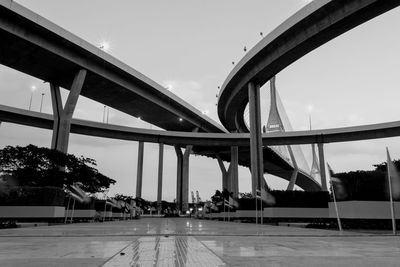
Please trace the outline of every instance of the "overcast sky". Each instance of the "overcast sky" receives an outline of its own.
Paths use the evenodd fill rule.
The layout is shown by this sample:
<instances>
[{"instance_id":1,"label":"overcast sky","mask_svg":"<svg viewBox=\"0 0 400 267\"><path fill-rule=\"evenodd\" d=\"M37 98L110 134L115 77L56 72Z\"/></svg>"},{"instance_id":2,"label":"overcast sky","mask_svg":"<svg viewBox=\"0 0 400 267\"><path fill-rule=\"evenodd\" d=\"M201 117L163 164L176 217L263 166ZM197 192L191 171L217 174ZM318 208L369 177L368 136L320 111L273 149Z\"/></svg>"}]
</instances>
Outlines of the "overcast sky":
<instances>
[{"instance_id":1,"label":"overcast sky","mask_svg":"<svg viewBox=\"0 0 400 267\"><path fill-rule=\"evenodd\" d=\"M121 1L43 0L39 1L17 0L21 4L96 46L107 41L110 45L109 53L160 84L170 87L173 92L200 110L209 112L209 116L217 121L216 108L217 87L221 85L232 68L232 61L238 62L244 54L243 47L251 48L261 39L260 32L267 34L308 2L304 0L234 0L216 0ZM366 124L399 120L400 108L399 104L400 36L395 29L400 23L400 9L395 9L337 38L302 58L277 75L277 88L294 130L308 129L308 106L312 106L313 129L318 129ZM82 136L71 134L69 152L97 159L99 170L118 182L111 189L110 194L119 193L135 196L137 151L137 143ZM336 172L360 169L371 169L373 164L383 162L385 158L385 146L389 146L393 158L399 158L400 150L399 137L379 140L326 145L326 159ZM43 92L43 112L52 113L48 84L0 65L0 104L28 109L32 85L38 88L33 94L32 109L38 112ZM199 156L192 156L190 163L190 190L199 190L202 199L209 198L213 192L221 187L221 175L216 161ZM34 144L40 146L50 146L51 131L4 123L0 127L0 146ZM154 144L145 144L143 198L156 200L158 146ZM174 150L166 146L164 170L164 199L172 201L175 197L176 183L176 158ZM103 105L80 97L74 117L97 121L103 121ZM152 127L146 123L111 109L108 123L139 127ZM250 192L250 175L248 169L241 168L239 174L239 192ZM266 175L267 181L273 188L285 188L288 182ZM263 120L265 124L268 104L263 102ZM308 146L303 149L306 156L310 160L311 154ZM268 85L261 89L265 96L268 91Z\"/></svg>"}]
</instances>

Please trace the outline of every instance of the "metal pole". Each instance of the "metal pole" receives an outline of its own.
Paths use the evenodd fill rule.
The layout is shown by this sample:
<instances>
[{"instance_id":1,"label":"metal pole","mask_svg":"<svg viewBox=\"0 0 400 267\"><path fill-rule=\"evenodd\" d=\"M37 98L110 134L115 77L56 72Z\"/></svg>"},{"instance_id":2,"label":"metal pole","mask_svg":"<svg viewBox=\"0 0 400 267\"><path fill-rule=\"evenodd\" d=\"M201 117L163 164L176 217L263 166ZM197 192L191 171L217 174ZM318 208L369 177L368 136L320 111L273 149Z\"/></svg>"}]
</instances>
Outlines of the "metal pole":
<instances>
[{"instance_id":1,"label":"metal pole","mask_svg":"<svg viewBox=\"0 0 400 267\"><path fill-rule=\"evenodd\" d=\"M260 213L261 219L261 226L263 223L263 200L261 196L261 209Z\"/></svg>"},{"instance_id":2,"label":"metal pole","mask_svg":"<svg viewBox=\"0 0 400 267\"><path fill-rule=\"evenodd\" d=\"M257 193L256 191L255 201L256 201L255 205L256 215L255 216L256 220L256 224L258 224L258 216L257 201Z\"/></svg>"},{"instance_id":3,"label":"metal pole","mask_svg":"<svg viewBox=\"0 0 400 267\"><path fill-rule=\"evenodd\" d=\"M41 95L40 111L41 112L42 112L43 98L45 94L43 92Z\"/></svg>"},{"instance_id":4,"label":"metal pole","mask_svg":"<svg viewBox=\"0 0 400 267\"><path fill-rule=\"evenodd\" d=\"M72 213L71 214L70 223L74 222L73 221L74 212L75 204L75 200L74 198L73 204Z\"/></svg>"},{"instance_id":5,"label":"metal pole","mask_svg":"<svg viewBox=\"0 0 400 267\"><path fill-rule=\"evenodd\" d=\"M108 106L107 111L107 118L106 122L108 125L109 121L109 110L110 110Z\"/></svg>"},{"instance_id":6,"label":"metal pole","mask_svg":"<svg viewBox=\"0 0 400 267\"><path fill-rule=\"evenodd\" d=\"M31 94L29 106L29 112L31 109L32 103L33 93L32 91Z\"/></svg>"},{"instance_id":7,"label":"metal pole","mask_svg":"<svg viewBox=\"0 0 400 267\"><path fill-rule=\"evenodd\" d=\"M340 233L341 231L342 233L342 228L341 221L339 215L336 199L335 193L332 181L331 179L330 183L333 197L335 209L337 220Z\"/></svg>"},{"instance_id":8,"label":"metal pole","mask_svg":"<svg viewBox=\"0 0 400 267\"><path fill-rule=\"evenodd\" d=\"M223 218L224 223L225 221L225 199L223 196L223 214L224 212Z\"/></svg>"},{"instance_id":9,"label":"metal pole","mask_svg":"<svg viewBox=\"0 0 400 267\"><path fill-rule=\"evenodd\" d=\"M387 174L389 186L390 207L391 211L392 223L393 235L396 235L397 233L395 216L394 205L392 193L392 185L391 181L390 168L391 160L389 154L388 148L386 148L387 152Z\"/></svg>"},{"instance_id":10,"label":"metal pole","mask_svg":"<svg viewBox=\"0 0 400 267\"><path fill-rule=\"evenodd\" d=\"M67 207L67 211L66 209L64 224L68 223L67 222L68 214L70 202L71 196L69 195Z\"/></svg>"}]
</instances>

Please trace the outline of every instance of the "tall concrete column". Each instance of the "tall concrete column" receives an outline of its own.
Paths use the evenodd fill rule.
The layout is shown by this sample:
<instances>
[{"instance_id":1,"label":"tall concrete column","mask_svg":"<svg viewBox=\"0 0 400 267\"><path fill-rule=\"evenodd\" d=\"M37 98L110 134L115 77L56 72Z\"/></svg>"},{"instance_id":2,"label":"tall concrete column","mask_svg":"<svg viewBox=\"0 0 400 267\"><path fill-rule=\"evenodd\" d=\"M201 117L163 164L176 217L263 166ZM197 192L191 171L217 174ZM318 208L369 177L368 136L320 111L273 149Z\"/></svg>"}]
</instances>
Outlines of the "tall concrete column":
<instances>
[{"instance_id":1,"label":"tall concrete column","mask_svg":"<svg viewBox=\"0 0 400 267\"><path fill-rule=\"evenodd\" d=\"M182 211L185 212L190 209L189 208L189 164L190 154L192 153L193 145L187 145L185 151L183 155L182 168L182 189L181 193L182 203ZM199 128L195 128L192 132L198 132Z\"/></svg>"},{"instance_id":2,"label":"tall concrete column","mask_svg":"<svg viewBox=\"0 0 400 267\"><path fill-rule=\"evenodd\" d=\"M138 144L138 152L137 171L136 190L136 196L137 198L141 198L142 196L142 189L143 171L143 166L144 148L144 142L140 141Z\"/></svg>"},{"instance_id":3,"label":"tall concrete column","mask_svg":"<svg viewBox=\"0 0 400 267\"><path fill-rule=\"evenodd\" d=\"M324 144L322 143L318 143L319 161L320 165L320 169L321 183L322 191L328 191L327 187L326 178L325 162L324 155L324 147L323 149Z\"/></svg>"},{"instance_id":4,"label":"tall concrete column","mask_svg":"<svg viewBox=\"0 0 400 267\"><path fill-rule=\"evenodd\" d=\"M161 142L159 145L159 156L158 175L158 182L157 199L157 203L159 215L161 213L162 203L162 191L163 173L163 162L164 146Z\"/></svg>"},{"instance_id":5,"label":"tall concrete column","mask_svg":"<svg viewBox=\"0 0 400 267\"><path fill-rule=\"evenodd\" d=\"M233 197L236 198L238 197L239 188L238 187L238 147L236 146L232 146L231 149L231 156L230 171L231 187L230 191L233 193Z\"/></svg>"},{"instance_id":6,"label":"tall concrete column","mask_svg":"<svg viewBox=\"0 0 400 267\"><path fill-rule=\"evenodd\" d=\"M262 149L261 126L260 98L260 86L255 86L251 81L248 85L249 108L250 124L250 147L251 165L252 187L252 193L254 197L256 194L256 189L260 189L262 179L263 175L263 158Z\"/></svg>"},{"instance_id":7,"label":"tall concrete column","mask_svg":"<svg viewBox=\"0 0 400 267\"><path fill-rule=\"evenodd\" d=\"M176 197L176 203L178 210L182 211L182 173L183 155L181 149L179 146L174 146L177 157L177 178Z\"/></svg>"},{"instance_id":8,"label":"tall concrete column","mask_svg":"<svg viewBox=\"0 0 400 267\"><path fill-rule=\"evenodd\" d=\"M62 104L60 92L59 87L53 84L50 84L54 117L53 131L52 144L52 148L58 150L62 152L67 153L68 149L69 139L70 130L72 117L81 91L83 86L87 71L81 68L76 74L73 80L69 95L63 109Z\"/></svg>"},{"instance_id":9,"label":"tall concrete column","mask_svg":"<svg viewBox=\"0 0 400 267\"><path fill-rule=\"evenodd\" d=\"M228 189L228 173L219 154L216 154L216 156L222 175L222 190L224 189Z\"/></svg>"},{"instance_id":10,"label":"tall concrete column","mask_svg":"<svg viewBox=\"0 0 400 267\"><path fill-rule=\"evenodd\" d=\"M188 145L183 155L182 170L182 211L185 212L189 209L189 161L193 146L192 145Z\"/></svg>"}]
</instances>

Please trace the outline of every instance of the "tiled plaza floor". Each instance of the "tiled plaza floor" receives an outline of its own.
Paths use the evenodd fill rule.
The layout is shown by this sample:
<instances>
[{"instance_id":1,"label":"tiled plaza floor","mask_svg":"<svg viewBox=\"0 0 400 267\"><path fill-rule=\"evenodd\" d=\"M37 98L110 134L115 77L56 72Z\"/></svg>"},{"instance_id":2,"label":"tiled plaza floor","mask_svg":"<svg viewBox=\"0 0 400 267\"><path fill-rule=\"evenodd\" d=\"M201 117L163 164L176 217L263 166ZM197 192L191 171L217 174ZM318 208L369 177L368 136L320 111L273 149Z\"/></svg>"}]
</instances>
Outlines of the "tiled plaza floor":
<instances>
[{"instance_id":1,"label":"tiled plaza floor","mask_svg":"<svg viewBox=\"0 0 400 267\"><path fill-rule=\"evenodd\" d=\"M178 218L144 218L139 220L101 223L92 223L0 230L0 266L283 266L400 266L400 236L366 234L351 232L340 233L333 231L277 226L247 224Z\"/></svg>"}]
</instances>

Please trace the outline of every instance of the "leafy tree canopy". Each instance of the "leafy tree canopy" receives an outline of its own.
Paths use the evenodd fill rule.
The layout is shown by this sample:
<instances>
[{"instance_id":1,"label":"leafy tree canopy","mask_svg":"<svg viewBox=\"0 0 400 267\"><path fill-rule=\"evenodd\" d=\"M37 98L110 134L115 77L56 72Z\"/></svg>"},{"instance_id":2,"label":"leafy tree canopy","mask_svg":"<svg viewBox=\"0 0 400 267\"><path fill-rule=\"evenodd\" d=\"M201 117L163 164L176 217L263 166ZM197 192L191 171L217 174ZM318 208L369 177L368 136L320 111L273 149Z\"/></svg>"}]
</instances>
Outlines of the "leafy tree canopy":
<instances>
[{"instance_id":1,"label":"leafy tree canopy","mask_svg":"<svg viewBox=\"0 0 400 267\"><path fill-rule=\"evenodd\" d=\"M334 176L340 179L343 185L343 189L345 192L346 198L338 200L373 200L377 201L388 200L388 193L387 170L387 164L388 163L384 162L379 164L373 165L375 169L369 171L361 170L339 173L335 174ZM398 171L400 168L400 160L394 160L393 162Z\"/></svg>"},{"instance_id":2,"label":"leafy tree canopy","mask_svg":"<svg viewBox=\"0 0 400 267\"><path fill-rule=\"evenodd\" d=\"M114 180L100 173L96 168L96 161L92 159L83 157L77 157L71 154L65 154L56 150L31 145L25 147L15 146L8 146L0 150L0 177L9 184L23 186L54 186L64 188L77 182L81 183L81 187L84 191L92 193L102 192L112 184L116 184Z\"/></svg>"}]
</instances>

